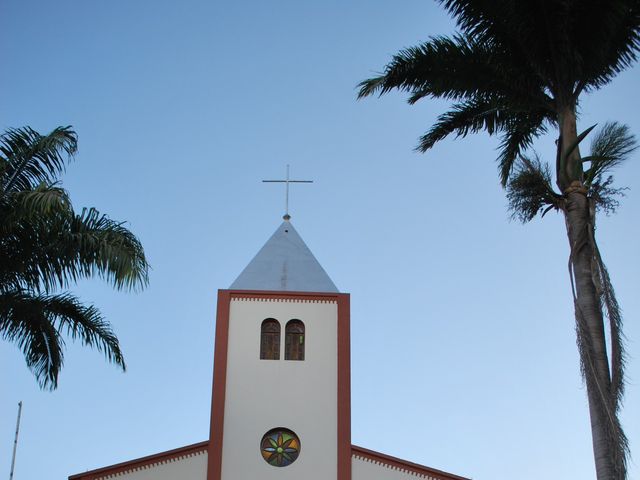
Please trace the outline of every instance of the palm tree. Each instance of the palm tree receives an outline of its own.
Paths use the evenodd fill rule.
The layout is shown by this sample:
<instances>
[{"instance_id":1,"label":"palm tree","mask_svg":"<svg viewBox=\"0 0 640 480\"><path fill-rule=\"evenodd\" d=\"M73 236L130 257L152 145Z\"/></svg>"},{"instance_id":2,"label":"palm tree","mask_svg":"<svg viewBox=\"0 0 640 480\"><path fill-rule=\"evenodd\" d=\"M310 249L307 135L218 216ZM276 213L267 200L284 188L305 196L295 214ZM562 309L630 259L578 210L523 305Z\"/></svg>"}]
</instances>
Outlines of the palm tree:
<instances>
[{"instance_id":1,"label":"palm tree","mask_svg":"<svg viewBox=\"0 0 640 480\"><path fill-rule=\"evenodd\" d=\"M148 267L141 243L122 223L113 221L93 208L85 209L79 214L74 212L68 194L59 184L59 177L77 147L77 136L70 127L60 127L43 136L29 127L9 130L0 136L0 336L16 344L23 352L27 363L42 388L55 389L64 358L64 335L104 352L106 359L124 370L125 364L118 340L109 325L94 306L84 304L71 293L56 291L66 288L80 278L98 276L108 281L117 289L139 289L147 284Z\"/></svg>"},{"instance_id":2,"label":"palm tree","mask_svg":"<svg viewBox=\"0 0 640 480\"><path fill-rule=\"evenodd\" d=\"M577 333L583 377L587 388L597 478L601 480L626 479L627 442L617 417L624 389L624 355L619 310L595 241L595 210L598 205L614 206L609 183L602 175L633 151L633 140L622 126L609 124L598 138L600 151L582 159L579 145L590 129L578 135L577 114L580 95L600 89L636 61L640 45L640 2L636 0L437 0L456 20L459 32L450 37L433 37L421 45L403 50L394 56L381 75L360 83L359 98L396 90L407 92L411 104L428 97L448 99L454 103L421 138L417 149L424 152L449 135L463 136L483 130L501 137L498 160L502 185L509 188L512 208L527 207L538 212L545 202L561 211L566 219ZM559 194L550 189L551 174L539 161L522 157L535 138L551 128L558 132L555 178ZM539 190L538 203L526 200L526 191L535 185ZM604 316L609 318L610 345L607 349ZM520 217L529 220L530 212ZM599 203L598 194L606 201Z\"/></svg>"}]
</instances>

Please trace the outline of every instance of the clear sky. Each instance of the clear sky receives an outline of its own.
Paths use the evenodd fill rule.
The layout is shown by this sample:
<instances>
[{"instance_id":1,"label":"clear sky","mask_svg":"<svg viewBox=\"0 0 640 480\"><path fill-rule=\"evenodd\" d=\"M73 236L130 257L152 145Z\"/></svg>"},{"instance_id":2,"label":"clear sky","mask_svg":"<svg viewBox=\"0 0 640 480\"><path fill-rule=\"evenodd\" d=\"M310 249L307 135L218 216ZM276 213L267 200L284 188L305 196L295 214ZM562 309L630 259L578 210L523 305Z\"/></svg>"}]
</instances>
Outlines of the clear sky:
<instances>
[{"instance_id":1,"label":"clear sky","mask_svg":"<svg viewBox=\"0 0 640 480\"><path fill-rule=\"evenodd\" d=\"M454 25L434 2L413 0L386 1L126 0L3 0L0 4L0 128L29 125L45 133L58 125L73 125L79 134L79 153L63 179L76 207L93 206L128 225L141 238L153 268L149 287L140 294L116 292L99 280L84 281L72 291L101 308L120 337L129 369L124 375L95 352L70 343L58 391L40 392L15 345L0 342L0 471L8 474L18 400L25 402L15 479L56 478L208 439L216 290L227 288L281 222L285 189L259 181L283 176L288 162L294 177L314 180L315 184L291 186L292 222L341 291L352 294L352 443L479 480L594 478L586 395L580 378L567 266L568 248L562 216L551 214L526 226L510 222L494 159L497 140L482 134L462 140L447 140L424 156L413 151L418 139L446 104L428 101L411 108L400 94L357 102L355 84L379 71L394 52L433 35L451 33ZM617 172L618 185L631 187L617 216L601 217L597 234L624 311L629 354L627 395L622 417L632 447L631 479L640 478L640 298L638 294L640 187L640 154ZM616 119L640 134L639 68L622 73L609 87L584 99L580 128ZM542 156L553 159L553 138L545 137L536 146Z\"/></svg>"}]
</instances>

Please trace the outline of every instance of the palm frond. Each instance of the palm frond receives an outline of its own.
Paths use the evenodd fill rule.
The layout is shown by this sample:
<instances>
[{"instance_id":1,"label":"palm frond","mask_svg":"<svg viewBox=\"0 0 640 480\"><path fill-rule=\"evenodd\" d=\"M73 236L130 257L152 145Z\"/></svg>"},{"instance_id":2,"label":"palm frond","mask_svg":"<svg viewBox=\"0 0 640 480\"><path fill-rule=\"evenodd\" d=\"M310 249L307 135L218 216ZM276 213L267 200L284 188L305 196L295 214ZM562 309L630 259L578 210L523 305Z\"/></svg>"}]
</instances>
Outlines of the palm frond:
<instances>
[{"instance_id":1,"label":"palm frond","mask_svg":"<svg viewBox=\"0 0 640 480\"><path fill-rule=\"evenodd\" d=\"M564 93L561 82L557 82L557 63L559 59L557 52L561 47L562 38L557 35L553 27L563 19L560 2L548 1L542 7L539 3L508 0L437 0L454 18L458 26L464 34L473 38L480 43L492 45L495 51L508 52L521 69L525 69L542 85L539 89L551 91L554 96ZM549 83L549 79L556 80Z\"/></svg>"},{"instance_id":2,"label":"palm frond","mask_svg":"<svg viewBox=\"0 0 640 480\"><path fill-rule=\"evenodd\" d=\"M83 304L74 296L68 293L58 294L59 295L40 296L49 315L53 316L53 323L59 332L69 336L73 340L79 340L85 345L96 349L103 354L108 361L117 365L124 371L126 367L122 353L120 349L118 340L113 332L109 323L105 321L97 308L91 305L87 306Z\"/></svg>"},{"instance_id":3,"label":"palm frond","mask_svg":"<svg viewBox=\"0 0 640 480\"><path fill-rule=\"evenodd\" d=\"M514 165L518 157L531 147L535 138L547 131L545 122L552 121L547 112L544 110L540 111L520 112L511 117L509 123L505 126L499 149L498 163L501 183L503 187L507 185Z\"/></svg>"},{"instance_id":4,"label":"palm frond","mask_svg":"<svg viewBox=\"0 0 640 480\"><path fill-rule=\"evenodd\" d=\"M598 180L592 183L588 191L589 197L593 202L596 210L604 212L606 215L610 215L616 212L620 204L620 198L625 196L625 191L629 189L626 187L617 188L612 186L613 182L613 176L608 176L607 179L598 177Z\"/></svg>"},{"instance_id":5,"label":"palm frond","mask_svg":"<svg viewBox=\"0 0 640 480\"><path fill-rule=\"evenodd\" d=\"M514 171L507 185L507 197L509 209L513 218L525 223L530 221L538 214L544 211L549 207L559 209L562 197L555 192L552 186L551 173L548 164L542 162L536 154L532 159L521 155L515 165Z\"/></svg>"},{"instance_id":6,"label":"palm frond","mask_svg":"<svg viewBox=\"0 0 640 480\"><path fill-rule=\"evenodd\" d=\"M608 173L613 169L628 159L631 155L638 147L635 137L630 131L628 126L614 122L608 122L600 129L594 138L591 145L591 151L588 157L583 158L583 162L590 162L591 166L585 173L585 184L589 186L603 178L603 175Z\"/></svg>"},{"instance_id":7,"label":"palm frond","mask_svg":"<svg viewBox=\"0 0 640 480\"><path fill-rule=\"evenodd\" d=\"M55 212L70 212L72 208L70 199L67 191L59 186L43 184L38 185L34 190L23 191L17 192L5 197L6 203L2 208L7 212L5 218L5 226L12 222L33 218L39 216L46 216Z\"/></svg>"},{"instance_id":8,"label":"palm frond","mask_svg":"<svg viewBox=\"0 0 640 480\"><path fill-rule=\"evenodd\" d=\"M3 171L0 180L0 195L12 192L32 190L42 183L51 184L56 182L58 176L64 169L67 159L73 156L77 149L77 134L69 127L57 127L49 134L44 136L29 127L8 130L0 136L0 160L3 164Z\"/></svg>"},{"instance_id":9,"label":"palm frond","mask_svg":"<svg viewBox=\"0 0 640 480\"><path fill-rule=\"evenodd\" d=\"M624 0L568 2L563 0L539 2L517 2L506 0L438 0L455 19L461 30L481 42L491 40L514 52L518 52L522 62L539 71L541 76L553 80L549 87L555 87L555 94L567 98L573 94L576 99L584 88L591 90L600 88L610 82L612 78L635 62L640 48L640 6L636 0Z\"/></svg>"},{"instance_id":10,"label":"palm frond","mask_svg":"<svg viewBox=\"0 0 640 480\"><path fill-rule=\"evenodd\" d=\"M104 354L107 360L125 369L125 364L119 344L108 323L103 320L99 312L95 307L82 305L77 298L67 293L49 296L36 294L23 290L0 293L0 334L3 339L14 342L24 353L27 365L33 372L42 388L55 389L57 385L59 372L64 362L64 342L63 335L68 335L72 340L79 339L85 345L95 348Z\"/></svg>"},{"instance_id":11,"label":"palm frond","mask_svg":"<svg viewBox=\"0 0 640 480\"><path fill-rule=\"evenodd\" d=\"M605 308L605 314L609 321L609 338L611 346L611 385L612 389L611 393L616 412L620 409L624 393L625 386L624 381L624 373L626 361L626 357L624 341L625 339L622 329L623 323L621 311L608 271L604 263L592 231L592 244L594 247L594 253L598 282L599 291L601 295L601 300Z\"/></svg>"},{"instance_id":12,"label":"palm frond","mask_svg":"<svg viewBox=\"0 0 640 480\"><path fill-rule=\"evenodd\" d=\"M503 42L507 42L516 38L521 38L532 35L532 20L541 8L535 8L527 2L518 2L498 0L437 0L455 19L457 25L465 33L482 41L488 39L499 39Z\"/></svg>"},{"instance_id":13,"label":"palm frond","mask_svg":"<svg viewBox=\"0 0 640 480\"><path fill-rule=\"evenodd\" d=\"M419 46L407 48L394 55L385 68L382 75L364 81L359 84L358 99L377 93L382 96L394 89L410 93L409 102L414 103L424 97L442 98L454 100L489 95L494 97L505 96L517 101L524 108L551 108L551 100L544 92L543 88L534 72L527 72L517 64L516 60L495 50L491 44L477 42L472 36L456 35L451 38L443 37L433 37Z\"/></svg>"},{"instance_id":14,"label":"palm frond","mask_svg":"<svg viewBox=\"0 0 640 480\"><path fill-rule=\"evenodd\" d=\"M439 116L435 123L426 134L421 137L417 150L424 152L433 147L436 143L453 133L458 137L464 137L470 133L475 133L485 129L489 134L493 134L504 126L506 114L502 112L500 103L496 100L474 97L470 100L453 105L449 111Z\"/></svg>"},{"instance_id":15,"label":"palm frond","mask_svg":"<svg viewBox=\"0 0 640 480\"><path fill-rule=\"evenodd\" d=\"M12 224L11 232L6 232L0 245L0 253L7 259L0 264L0 283L15 288L25 288L37 291L51 291L57 288L64 288L81 278L88 278L96 275L108 281L117 289L139 289L147 285L149 267L142 245L135 235L120 222L114 221L92 208L83 210L80 216L72 212L60 212Z\"/></svg>"},{"instance_id":16,"label":"palm frond","mask_svg":"<svg viewBox=\"0 0 640 480\"><path fill-rule=\"evenodd\" d=\"M377 93L381 95L388 93L394 89L411 93L422 92L422 96L430 96L456 99L466 95L473 95L478 93L480 82L474 82L461 72L459 68L478 70L483 63L479 61L480 51L472 55L473 48L465 38L459 36L454 38L434 37L418 46L404 49L392 57L391 61L386 65L383 75L361 82L358 99ZM481 55L487 55L485 50ZM478 51L483 47L478 46ZM470 60L474 65L469 65Z\"/></svg>"},{"instance_id":17,"label":"palm frond","mask_svg":"<svg viewBox=\"0 0 640 480\"><path fill-rule=\"evenodd\" d=\"M576 61L581 67L581 73L588 90L598 89L606 85L617 75L632 65L637 61L640 48L640 4L634 0L610 0L605 3L595 2L587 2L580 8L575 8L573 12L573 23L570 30L575 52Z\"/></svg>"},{"instance_id":18,"label":"palm frond","mask_svg":"<svg viewBox=\"0 0 640 480\"><path fill-rule=\"evenodd\" d=\"M582 159L585 164L590 164L584 175L584 184L589 190L589 196L592 200L596 208L608 214L614 213L619 205L619 198L623 196L626 188L613 188L613 175L606 175L619 165L628 159L638 146L635 138L627 126L614 122L607 122L597 133L592 142L590 155Z\"/></svg>"},{"instance_id":19,"label":"palm frond","mask_svg":"<svg viewBox=\"0 0 640 480\"><path fill-rule=\"evenodd\" d=\"M81 278L98 276L108 281L117 289L139 289L147 284L149 267L140 241L121 222L117 222L91 208L75 214L68 193L58 185L58 178L77 149L77 137L71 127L60 127L45 136L28 127L10 130L0 136L0 259L0 337L16 344L24 353L26 361L42 388L56 389L59 374L64 362L65 337L79 341L102 352L108 360L124 369L125 365L118 341L111 328L94 306L84 305L70 293L52 294L55 289L64 288Z\"/></svg>"},{"instance_id":20,"label":"palm frond","mask_svg":"<svg viewBox=\"0 0 640 480\"><path fill-rule=\"evenodd\" d=\"M147 285L149 266L142 245L136 236L124 226L124 222L116 222L93 208L85 208L80 215L75 215L71 220L68 230L62 234L62 245L68 249L66 253L76 260L77 272L85 276L91 276L96 274L111 282L116 289L138 289Z\"/></svg>"},{"instance_id":21,"label":"palm frond","mask_svg":"<svg viewBox=\"0 0 640 480\"><path fill-rule=\"evenodd\" d=\"M491 37L507 38L506 31L520 31L531 22L532 14L540 8L535 5L519 5L523 2L515 2L507 0L437 0L455 20L459 28L464 32L480 37L490 33Z\"/></svg>"}]
</instances>

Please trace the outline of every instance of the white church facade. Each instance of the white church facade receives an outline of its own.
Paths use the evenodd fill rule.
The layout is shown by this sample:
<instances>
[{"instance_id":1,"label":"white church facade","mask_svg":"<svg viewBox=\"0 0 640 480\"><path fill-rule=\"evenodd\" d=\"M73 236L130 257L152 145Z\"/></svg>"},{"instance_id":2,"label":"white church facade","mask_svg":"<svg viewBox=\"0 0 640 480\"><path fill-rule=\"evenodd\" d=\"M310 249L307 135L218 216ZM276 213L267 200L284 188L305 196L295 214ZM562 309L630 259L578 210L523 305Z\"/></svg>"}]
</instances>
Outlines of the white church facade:
<instances>
[{"instance_id":1,"label":"white church facade","mask_svg":"<svg viewBox=\"0 0 640 480\"><path fill-rule=\"evenodd\" d=\"M350 294L340 293L286 217L284 221L231 286L218 292L210 434L209 440L173 450L70 476L68 480L373 480L467 480L462 477L379 453L351 444L350 363Z\"/></svg>"}]
</instances>

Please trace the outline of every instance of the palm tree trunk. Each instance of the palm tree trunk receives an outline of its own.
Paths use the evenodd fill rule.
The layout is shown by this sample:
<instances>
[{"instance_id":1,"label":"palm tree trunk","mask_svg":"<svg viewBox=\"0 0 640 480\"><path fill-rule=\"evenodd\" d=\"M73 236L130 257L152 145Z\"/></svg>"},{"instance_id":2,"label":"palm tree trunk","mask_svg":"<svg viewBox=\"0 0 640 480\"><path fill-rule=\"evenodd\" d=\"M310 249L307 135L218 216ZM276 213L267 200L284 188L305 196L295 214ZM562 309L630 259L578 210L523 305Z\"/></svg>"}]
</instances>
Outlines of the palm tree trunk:
<instances>
[{"instance_id":1,"label":"palm tree trunk","mask_svg":"<svg viewBox=\"0 0 640 480\"><path fill-rule=\"evenodd\" d=\"M612 387L606 343L605 330L594 244L594 221L583 180L582 160L579 152L575 104L560 110L558 118L560 137L558 147L557 182L565 198L564 214L571 251L570 265L574 300L577 340L583 376L587 390L597 480L624 480L626 476L624 442L619 439L624 438L617 416L617 400L612 393Z\"/></svg>"},{"instance_id":2,"label":"palm tree trunk","mask_svg":"<svg viewBox=\"0 0 640 480\"><path fill-rule=\"evenodd\" d=\"M620 465L621 452L617 452L616 431L617 422L615 404L612 398L610 374L600 293L594 279L594 251L590 236L591 223L588 200L585 191L574 191L566 194L566 205L565 216L571 251L572 280L574 284L574 306L575 310L577 339L584 379L587 389L597 480L625 480L624 467Z\"/></svg>"},{"instance_id":3,"label":"palm tree trunk","mask_svg":"<svg viewBox=\"0 0 640 480\"><path fill-rule=\"evenodd\" d=\"M570 105L560 110L558 117L559 122L560 138L558 144L557 171L556 179L561 192L565 192L568 187L575 181L582 183L582 164L579 147L577 143L577 123L575 105Z\"/></svg>"}]
</instances>

